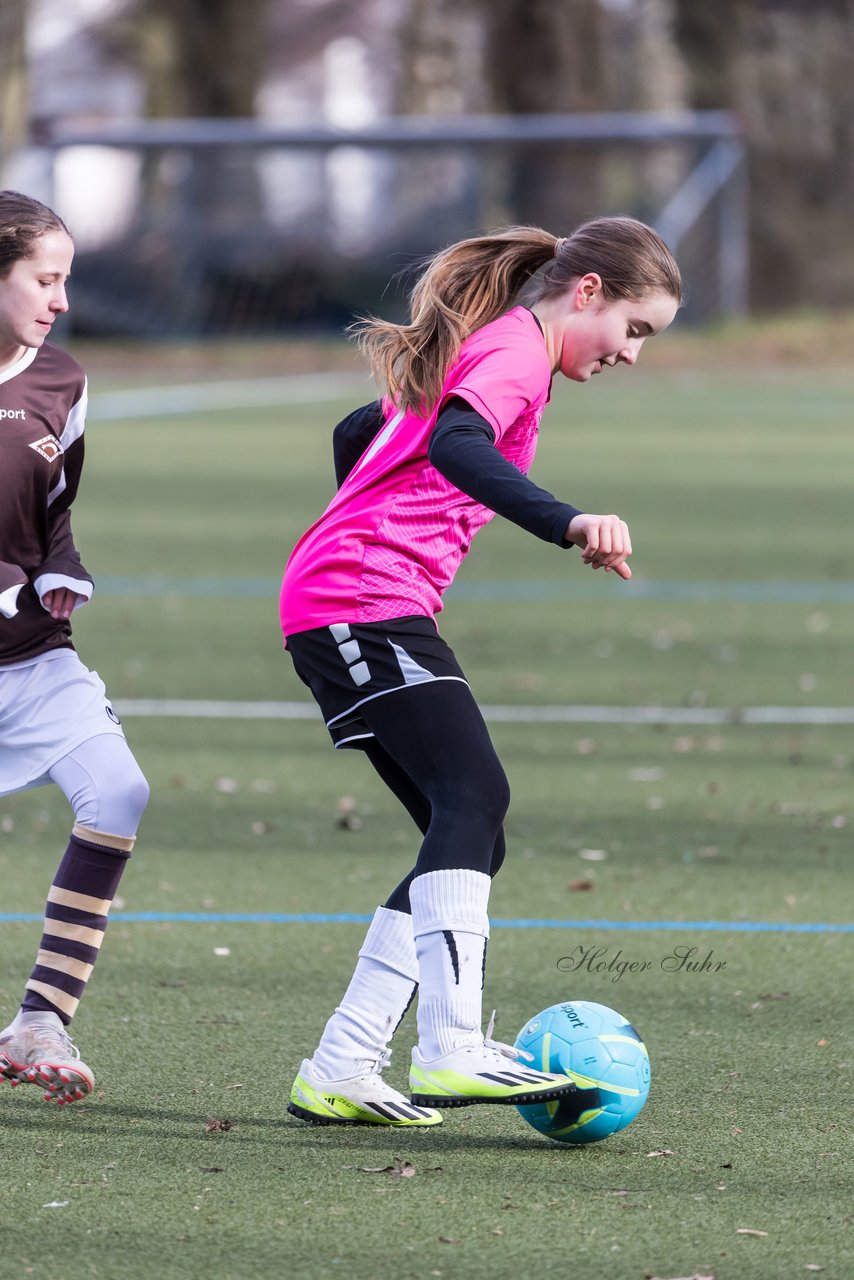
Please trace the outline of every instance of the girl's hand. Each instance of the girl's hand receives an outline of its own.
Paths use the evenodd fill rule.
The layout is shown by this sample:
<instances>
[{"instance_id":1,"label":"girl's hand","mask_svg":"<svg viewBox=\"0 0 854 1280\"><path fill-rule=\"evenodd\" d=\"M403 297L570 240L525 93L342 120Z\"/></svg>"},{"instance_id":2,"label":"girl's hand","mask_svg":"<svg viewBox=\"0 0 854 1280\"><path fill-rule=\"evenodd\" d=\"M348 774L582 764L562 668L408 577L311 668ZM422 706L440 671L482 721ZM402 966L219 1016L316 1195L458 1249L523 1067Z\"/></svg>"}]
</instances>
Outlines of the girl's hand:
<instances>
[{"instance_id":1,"label":"girl's hand","mask_svg":"<svg viewBox=\"0 0 854 1280\"><path fill-rule=\"evenodd\" d=\"M67 620L71 615L78 601L83 601L87 598L69 588L58 588L45 592L41 599L42 604L55 620Z\"/></svg>"},{"instance_id":2,"label":"girl's hand","mask_svg":"<svg viewBox=\"0 0 854 1280\"><path fill-rule=\"evenodd\" d=\"M571 520L565 535L566 540L580 546L583 562L595 569L603 569L617 573L623 579L631 579L632 573L626 561L632 550L628 527L624 521L615 515L599 515L581 512Z\"/></svg>"}]
</instances>

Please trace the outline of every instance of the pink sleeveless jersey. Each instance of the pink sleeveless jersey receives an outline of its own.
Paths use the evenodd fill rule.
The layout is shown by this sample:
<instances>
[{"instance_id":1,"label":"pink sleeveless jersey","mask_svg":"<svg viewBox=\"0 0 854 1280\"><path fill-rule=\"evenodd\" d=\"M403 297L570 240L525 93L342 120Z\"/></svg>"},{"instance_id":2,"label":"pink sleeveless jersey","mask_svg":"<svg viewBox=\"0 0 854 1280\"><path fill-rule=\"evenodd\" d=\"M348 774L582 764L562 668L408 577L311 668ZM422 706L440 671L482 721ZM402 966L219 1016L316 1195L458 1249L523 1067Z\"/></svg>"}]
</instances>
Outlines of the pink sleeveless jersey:
<instances>
[{"instance_id":1,"label":"pink sleeveless jersey","mask_svg":"<svg viewBox=\"0 0 854 1280\"><path fill-rule=\"evenodd\" d=\"M497 449L524 474L534 458L540 419L549 397L551 370L543 336L531 311L518 306L466 339L444 383L439 403L427 419L412 412L398 413L387 403L385 424L317 522L299 540L286 566L280 600L281 623L284 636L337 622L372 622L413 615L432 616L442 609L442 597L471 546L472 538L495 514L452 485L429 462L427 448L441 405L454 395L465 400L492 425Z\"/></svg>"}]
</instances>

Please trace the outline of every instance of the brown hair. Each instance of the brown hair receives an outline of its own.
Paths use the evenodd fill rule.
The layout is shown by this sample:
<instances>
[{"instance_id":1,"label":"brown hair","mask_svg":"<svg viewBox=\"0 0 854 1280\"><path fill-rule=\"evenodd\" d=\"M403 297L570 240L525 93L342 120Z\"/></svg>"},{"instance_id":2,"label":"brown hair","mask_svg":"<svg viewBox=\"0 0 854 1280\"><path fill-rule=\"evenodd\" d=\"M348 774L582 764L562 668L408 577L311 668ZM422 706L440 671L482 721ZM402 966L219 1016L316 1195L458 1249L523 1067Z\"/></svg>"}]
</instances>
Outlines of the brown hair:
<instances>
[{"instance_id":1,"label":"brown hair","mask_svg":"<svg viewBox=\"0 0 854 1280\"><path fill-rule=\"evenodd\" d=\"M571 282L592 271L601 276L604 299L641 298L660 291L681 301L682 289L678 264L660 236L646 225L630 217L603 217L583 224L570 237L560 238L536 226L518 226L456 243L432 257L410 294L410 323L397 325L371 316L359 319L350 328L376 379L399 408L420 412L429 411L438 401L445 378L465 338L505 312L531 277L541 268L545 268L530 300L552 297L569 288Z\"/></svg>"},{"instance_id":2,"label":"brown hair","mask_svg":"<svg viewBox=\"0 0 854 1280\"><path fill-rule=\"evenodd\" d=\"M60 230L70 235L62 219L51 209L33 198L11 190L1 190L0 195L0 278L4 278L17 260L31 257L35 250L35 241L49 231Z\"/></svg>"}]
</instances>

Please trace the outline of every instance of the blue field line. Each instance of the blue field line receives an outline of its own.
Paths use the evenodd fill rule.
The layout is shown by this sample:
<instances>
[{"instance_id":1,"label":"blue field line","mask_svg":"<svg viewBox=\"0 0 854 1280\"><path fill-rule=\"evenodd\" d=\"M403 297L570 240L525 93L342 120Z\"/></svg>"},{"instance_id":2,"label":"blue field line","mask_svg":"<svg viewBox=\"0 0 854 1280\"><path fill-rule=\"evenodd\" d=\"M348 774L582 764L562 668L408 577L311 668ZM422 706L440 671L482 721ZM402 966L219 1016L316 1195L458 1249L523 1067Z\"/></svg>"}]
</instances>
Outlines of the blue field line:
<instances>
[{"instance_id":1,"label":"blue field line","mask_svg":"<svg viewBox=\"0 0 854 1280\"><path fill-rule=\"evenodd\" d=\"M617 921L605 919L491 918L490 925L498 929L564 929L630 932L652 932L661 931L814 934L854 933L854 923L735 921L675 921L665 920L643 921ZM245 912L130 912L116 911L109 917L113 922L176 923L273 923L302 924L306 923L367 924L373 919L371 913L309 913ZM42 914L26 913L0 913L0 922L41 922Z\"/></svg>"},{"instance_id":2,"label":"blue field line","mask_svg":"<svg viewBox=\"0 0 854 1280\"><path fill-rule=\"evenodd\" d=\"M483 580L453 585L447 592L448 599L472 602L520 602L646 600L659 602L728 603L776 603L809 605L854 603L854 581L814 582L782 581L701 581L659 580L635 578L630 582L616 584L612 592L602 579L594 581L564 580ZM275 600L281 587L279 580L248 576L221 577L148 575L133 576L100 575L95 586L99 595L107 597L126 597L233 598Z\"/></svg>"}]
</instances>

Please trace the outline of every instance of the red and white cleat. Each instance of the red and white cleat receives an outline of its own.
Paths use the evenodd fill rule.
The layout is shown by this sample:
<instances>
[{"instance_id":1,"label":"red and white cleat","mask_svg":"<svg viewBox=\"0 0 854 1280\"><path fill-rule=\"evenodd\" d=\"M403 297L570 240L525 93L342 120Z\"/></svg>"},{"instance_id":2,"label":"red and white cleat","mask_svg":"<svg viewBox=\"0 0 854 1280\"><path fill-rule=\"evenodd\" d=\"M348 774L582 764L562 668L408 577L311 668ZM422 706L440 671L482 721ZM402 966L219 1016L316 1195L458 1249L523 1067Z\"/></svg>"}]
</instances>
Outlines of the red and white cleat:
<instances>
[{"instance_id":1,"label":"red and white cleat","mask_svg":"<svg viewBox=\"0 0 854 1280\"><path fill-rule=\"evenodd\" d=\"M13 1087L26 1082L42 1087L44 1099L63 1105L83 1098L94 1089L94 1073L80 1058L79 1052L65 1030L48 1023L31 1023L14 1030L9 1030L0 1036L0 1078L8 1079Z\"/></svg>"}]
</instances>

